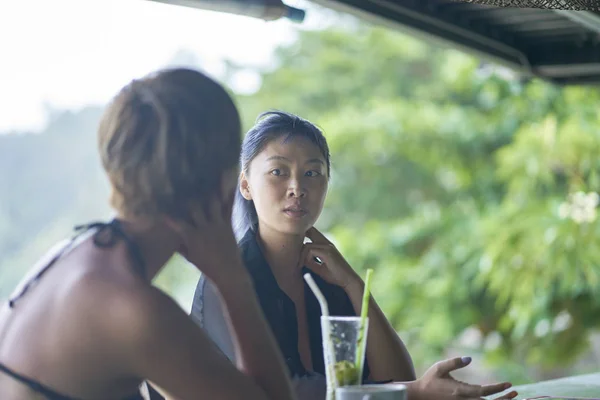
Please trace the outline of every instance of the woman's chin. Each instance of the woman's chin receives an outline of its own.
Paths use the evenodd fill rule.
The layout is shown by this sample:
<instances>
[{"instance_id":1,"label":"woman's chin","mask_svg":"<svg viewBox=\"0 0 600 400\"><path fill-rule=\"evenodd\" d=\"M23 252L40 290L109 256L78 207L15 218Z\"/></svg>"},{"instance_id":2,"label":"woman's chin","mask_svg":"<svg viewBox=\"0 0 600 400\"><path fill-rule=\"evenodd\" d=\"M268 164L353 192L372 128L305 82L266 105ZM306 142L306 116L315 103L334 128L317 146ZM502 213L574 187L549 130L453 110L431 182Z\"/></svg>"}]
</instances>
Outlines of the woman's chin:
<instances>
[{"instance_id":1,"label":"woman's chin","mask_svg":"<svg viewBox=\"0 0 600 400\"><path fill-rule=\"evenodd\" d=\"M296 221L292 222L288 221L288 222L280 227L280 231L283 233L297 235L305 235L306 231L315 223L311 223L311 221Z\"/></svg>"}]
</instances>

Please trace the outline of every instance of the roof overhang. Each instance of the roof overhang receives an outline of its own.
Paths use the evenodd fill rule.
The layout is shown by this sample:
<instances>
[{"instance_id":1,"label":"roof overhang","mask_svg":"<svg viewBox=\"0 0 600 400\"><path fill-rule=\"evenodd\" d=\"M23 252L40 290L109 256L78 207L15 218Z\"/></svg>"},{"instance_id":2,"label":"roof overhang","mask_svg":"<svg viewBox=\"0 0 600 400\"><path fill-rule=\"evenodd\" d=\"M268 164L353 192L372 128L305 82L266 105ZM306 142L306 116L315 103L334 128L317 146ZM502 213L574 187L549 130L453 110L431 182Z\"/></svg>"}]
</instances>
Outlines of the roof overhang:
<instances>
[{"instance_id":1,"label":"roof overhang","mask_svg":"<svg viewBox=\"0 0 600 400\"><path fill-rule=\"evenodd\" d=\"M527 77L537 76L557 84L600 84L600 12L498 7L468 3L455 0L311 0L315 3L355 15L362 18L451 46L504 65ZM250 15L266 5L275 11L282 10L281 17L289 10L297 10L298 17L303 12L284 5L281 0L230 0L223 2L219 0L153 0L168 3L225 11L230 8L234 12Z\"/></svg>"},{"instance_id":2,"label":"roof overhang","mask_svg":"<svg viewBox=\"0 0 600 400\"><path fill-rule=\"evenodd\" d=\"M358 16L365 19L464 50L512 68L524 76L536 76L560 84L600 84L600 12L493 7L447 0L313 0L313 2Z\"/></svg>"}]
</instances>

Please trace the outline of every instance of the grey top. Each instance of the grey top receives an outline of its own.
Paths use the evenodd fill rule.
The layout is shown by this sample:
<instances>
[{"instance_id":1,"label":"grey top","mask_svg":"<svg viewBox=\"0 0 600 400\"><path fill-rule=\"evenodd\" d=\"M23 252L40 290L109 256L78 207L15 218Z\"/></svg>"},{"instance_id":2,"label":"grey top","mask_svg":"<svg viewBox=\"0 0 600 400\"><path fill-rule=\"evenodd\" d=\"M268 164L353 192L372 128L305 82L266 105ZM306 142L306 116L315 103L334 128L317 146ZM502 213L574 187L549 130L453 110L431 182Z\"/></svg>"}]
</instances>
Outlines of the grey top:
<instances>
[{"instance_id":1,"label":"grey top","mask_svg":"<svg viewBox=\"0 0 600 400\"><path fill-rule=\"evenodd\" d=\"M191 313L191 317L199 326L203 328L220 351L230 360L235 363L235 352L231 332L230 334L229 326L225 318L225 309L218 294L216 287L206 279L203 274L195 292Z\"/></svg>"},{"instance_id":2,"label":"grey top","mask_svg":"<svg viewBox=\"0 0 600 400\"><path fill-rule=\"evenodd\" d=\"M195 294L191 314L192 319L201 327L202 327L218 348L230 361L235 362L235 353L232 336L227 322L225 316L225 309L218 294L216 287L203 275L200 279ZM323 375L316 373L309 373L303 377L296 376L292 377L293 387L298 400L318 400L325 399L326 389L326 381Z\"/></svg>"}]
</instances>

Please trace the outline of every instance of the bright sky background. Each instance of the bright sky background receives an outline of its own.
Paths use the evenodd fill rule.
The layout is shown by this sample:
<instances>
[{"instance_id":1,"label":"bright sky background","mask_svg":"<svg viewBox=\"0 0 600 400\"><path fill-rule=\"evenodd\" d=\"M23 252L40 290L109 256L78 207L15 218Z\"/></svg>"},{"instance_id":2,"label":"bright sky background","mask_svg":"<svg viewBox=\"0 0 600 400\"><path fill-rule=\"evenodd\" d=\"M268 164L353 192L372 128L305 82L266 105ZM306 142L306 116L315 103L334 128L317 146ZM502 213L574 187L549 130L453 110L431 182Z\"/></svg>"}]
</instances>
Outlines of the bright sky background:
<instances>
[{"instance_id":1,"label":"bright sky background","mask_svg":"<svg viewBox=\"0 0 600 400\"><path fill-rule=\"evenodd\" d=\"M0 0L0 132L15 130L38 130L45 124L46 107L75 109L91 103L104 103L131 79L141 76L164 65L181 49L195 53L205 70L218 77L225 57L239 64L252 66L269 64L273 50L279 44L293 40L296 31L311 25L310 19L302 27L287 20L273 22L164 4L146 0ZM254 75L243 74L234 84L233 90L244 91L256 90L259 82ZM290 5L299 2L287 1Z\"/></svg>"}]
</instances>

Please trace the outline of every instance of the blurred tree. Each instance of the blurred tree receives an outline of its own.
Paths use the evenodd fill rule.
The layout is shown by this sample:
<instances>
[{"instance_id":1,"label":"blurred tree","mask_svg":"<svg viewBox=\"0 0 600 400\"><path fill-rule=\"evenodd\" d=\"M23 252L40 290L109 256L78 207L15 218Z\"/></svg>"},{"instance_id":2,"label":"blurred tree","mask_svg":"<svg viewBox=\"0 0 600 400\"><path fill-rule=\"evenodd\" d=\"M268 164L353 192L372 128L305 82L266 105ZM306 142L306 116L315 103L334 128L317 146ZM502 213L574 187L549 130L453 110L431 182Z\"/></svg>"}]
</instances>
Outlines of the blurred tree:
<instances>
[{"instance_id":1,"label":"blurred tree","mask_svg":"<svg viewBox=\"0 0 600 400\"><path fill-rule=\"evenodd\" d=\"M559 88L537 80L524 83L499 68L480 68L478 61L459 52L437 48L405 35L361 24L348 25L323 31L302 32L296 44L279 50L277 69L263 72L263 86L257 94L239 100L248 125L259 112L273 107L301 114L324 128L333 155L333 175L325 212L318 224L329 231L355 269L376 268L375 292L397 328L407 333L413 354L422 367L439 358L453 340L468 328L477 328L483 340L477 345L492 363L504 364L506 377L520 382L528 379L520 365L537 365L543 370L573 362L587 347L588 333L600 325L600 251L593 245L599 229L592 216L587 223L559 214L559 207L573 191L599 191L600 120L598 110L600 91L596 88ZM586 197L593 204L594 195Z\"/></svg>"},{"instance_id":2,"label":"blurred tree","mask_svg":"<svg viewBox=\"0 0 600 400\"><path fill-rule=\"evenodd\" d=\"M319 223L331 236L354 267L361 272L368 266L376 268L374 291L390 319L402 334L420 368L438 359L465 331L478 332L481 339L468 345L477 347L501 372L501 378L518 382L539 377L525 375L531 365L542 371L571 363L586 350L589 333L600 325L600 251L594 245L600 229L595 219L599 188L600 92L597 88L560 88L535 80L523 83L502 69L481 65L477 60L456 51L436 48L411 37L343 18L343 22L321 31L301 31L296 42L277 51L277 66L258 72L262 77L262 88L253 96L237 96L246 129L260 112L273 108L284 109L310 119L324 128L333 154L333 174L326 208ZM0 298L6 296L18 279L51 243L68 234L71 225L107 215L107 188L97 160L94 135L101 108L89 108L76 113L57 114L42 135L0 135ZM177 256L157 279L158 285L177 297L187 309L199 273ZM241 67L230 63L230 77Z\"/></svg>"}]
</instances>

